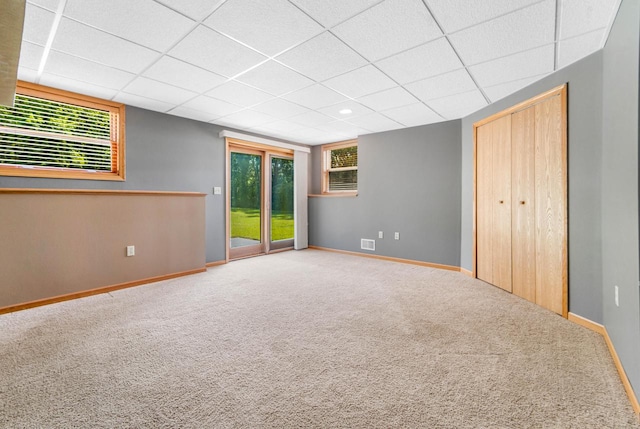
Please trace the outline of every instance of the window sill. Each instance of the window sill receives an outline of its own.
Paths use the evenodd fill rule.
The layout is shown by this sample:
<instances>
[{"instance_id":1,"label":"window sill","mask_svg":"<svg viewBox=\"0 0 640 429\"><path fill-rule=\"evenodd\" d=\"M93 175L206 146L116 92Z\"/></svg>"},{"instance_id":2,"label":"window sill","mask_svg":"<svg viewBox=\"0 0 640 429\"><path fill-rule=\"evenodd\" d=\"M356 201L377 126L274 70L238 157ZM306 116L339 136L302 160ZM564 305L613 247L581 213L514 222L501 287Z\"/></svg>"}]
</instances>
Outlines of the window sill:
<instances>
[{"instance_id":1,"label":"window sill","mask_svg":"<svg viewBox=\"0 0 640 429\"><path fill-rule=\"evenodd\" d=\"M359 193L355 192L342 192L340 193L335 193L313 194L309 194L308 197L313 198L322 198L327 197L331 198L350 197L357 197Z\"/></svg>"}]
</instances>

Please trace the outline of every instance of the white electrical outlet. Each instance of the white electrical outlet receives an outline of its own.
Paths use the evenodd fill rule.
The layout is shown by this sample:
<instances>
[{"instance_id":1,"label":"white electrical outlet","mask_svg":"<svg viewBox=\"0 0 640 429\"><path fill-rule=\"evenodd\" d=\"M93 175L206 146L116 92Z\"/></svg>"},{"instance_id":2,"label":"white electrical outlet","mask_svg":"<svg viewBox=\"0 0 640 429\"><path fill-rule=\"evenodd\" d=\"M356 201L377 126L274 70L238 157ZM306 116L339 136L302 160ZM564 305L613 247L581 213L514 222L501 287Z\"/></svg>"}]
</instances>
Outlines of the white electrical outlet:
<instances>
[{"instance_id":1,"label":"white electrical outlet","mask_svg":"<svg viewBox=\"0 0 640 429\"><path fill-rule=\"evenodd\" d=\"M400 235L399 232L395 232L394 236L395 240L399 240L400 239Z\"/></svg>"},{"instance_id":2,"label":"white electrical outlet","mask_svg":"<svg viewBox=\"0 0 640 429\"><path fill-rule=\"evenodd\" d=\"M378 238L382 239L384 235L383 232L384 231L379 231L378 234Z\"/></svg>"},{"instance_id":3,"label":"white electrical outlet","mask_svg":"<svg viewBox=\"0 0 640 429\"><path fill-rule=\"evenodd\" d=\"M614 288L615 302L616 306L620 307L619 306L619 289L617 285L615 285Z\"/></svg>"},{"instance_id":4,"label":"white electrical outlet","mask_svg":"<svg viewBox=\"0 0 640 429\"><path fill-rule=\"evenodd\" d=\"M214 187L213 190L214 195L221 195L222 193L222 188L220 187Z\"/></svg>"},{"instance_id":5,"label":"white electrical outlet","mask_svg":"<svg viewBox=\"0 0 640 429\"><path fill-rule=\"evenodd\" d=\"M135 246L131 245L126 247L126 256L128 257L135 256Z\"/></svg>"}]
</instances>

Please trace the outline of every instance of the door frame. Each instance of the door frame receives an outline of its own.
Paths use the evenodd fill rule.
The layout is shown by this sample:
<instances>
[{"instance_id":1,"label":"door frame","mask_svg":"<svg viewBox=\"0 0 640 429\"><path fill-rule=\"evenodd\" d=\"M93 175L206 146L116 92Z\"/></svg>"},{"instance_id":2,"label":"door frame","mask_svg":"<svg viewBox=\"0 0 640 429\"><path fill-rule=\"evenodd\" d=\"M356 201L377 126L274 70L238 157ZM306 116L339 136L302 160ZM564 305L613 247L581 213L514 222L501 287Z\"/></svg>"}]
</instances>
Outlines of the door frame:
<instances>
[{"instance_id":1,"label":"door frame","mask_svg":"<svg viewBox=\"0 0 640 429\"><path fill-rule=\"evenodd\" d=\"M229 137L225 137L225 185L226 193L225 216L225 260L227 263L232 260L293 249L294 246L275 249L271 249L270 230L271 213L270 208L271 180L270 175L271 171L270 162L272 155L293 159L294 150L281 148ZM241 254L231 258L230 252L231 222L230 224L231 204L231 182L230 178L231 170L230 166L231 158L231 152L235 152L259 155L262 157L261 169L261 197L262 201L261 206L262 217L261 222L261 242L258 249L253 246L246 246L251 248L249 254L243 255ZM259 250L256 254L254 250Z\"/></svg>"},{"instance_id":2,"label":"door frame","mask_svg":"<svg viewBox=\"0 0 640 429\"><path fill-rule=\"evenodd\" d=\"M562 142L564 149L564 161L567 174L564 175L562 183L565 201L563 254L564 264L562 307L562 316L568 318L568 207L569 203L568 198L568 170L567 153L568 149L567 138L568 133L567 122L567 100L568 84L565 83L492 115L478 121L473 124L473 201L472 214L473 218L472 241L472 277L477 279L477 132L478 128L504 116L512 114L540 103L552 97L557 96L561 96L562 112L562 126L564 130L562 134Z\"/></svg>"}]
</instances>

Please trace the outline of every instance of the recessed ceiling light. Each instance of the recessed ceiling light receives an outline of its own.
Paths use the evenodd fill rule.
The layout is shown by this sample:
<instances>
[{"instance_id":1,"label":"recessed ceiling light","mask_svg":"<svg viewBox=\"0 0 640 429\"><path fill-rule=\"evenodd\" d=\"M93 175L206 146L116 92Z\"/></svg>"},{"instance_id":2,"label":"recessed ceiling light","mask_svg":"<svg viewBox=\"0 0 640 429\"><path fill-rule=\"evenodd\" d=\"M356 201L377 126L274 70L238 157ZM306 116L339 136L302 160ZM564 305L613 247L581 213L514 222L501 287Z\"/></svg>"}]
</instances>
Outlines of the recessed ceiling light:
<instances>
[{"instance_id":1,"label":"recessed ceiling light","mask_svg":"<svg viewBox=\"0 0 640 429\"><path fill-rule=\"evenodd\" d=\"M338 112L343 115L347 115L352 113L352 110L347 108L343 109Z\"/></svg>"}]
</instances>

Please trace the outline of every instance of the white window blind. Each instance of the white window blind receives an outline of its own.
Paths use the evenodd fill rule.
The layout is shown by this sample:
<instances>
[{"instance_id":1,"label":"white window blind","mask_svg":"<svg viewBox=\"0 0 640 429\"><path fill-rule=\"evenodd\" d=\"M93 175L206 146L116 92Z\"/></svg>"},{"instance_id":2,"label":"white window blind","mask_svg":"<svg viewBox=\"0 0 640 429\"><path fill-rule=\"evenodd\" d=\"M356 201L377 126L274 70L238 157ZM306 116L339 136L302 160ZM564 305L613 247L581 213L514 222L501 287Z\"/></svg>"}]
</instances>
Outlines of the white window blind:
<instances>
[{"instance_id":1,"label":"white window blind","mask_svg":"<svg viewBox=\"0 0 640 429\"><path fill-rule=\"evenodd\" d=\"M16 94L14 107L0 107L0 165L26 168L69 169L91 172L118 172L118 115L106 110L20 94Z\"/></svg>"}]
</instances>

